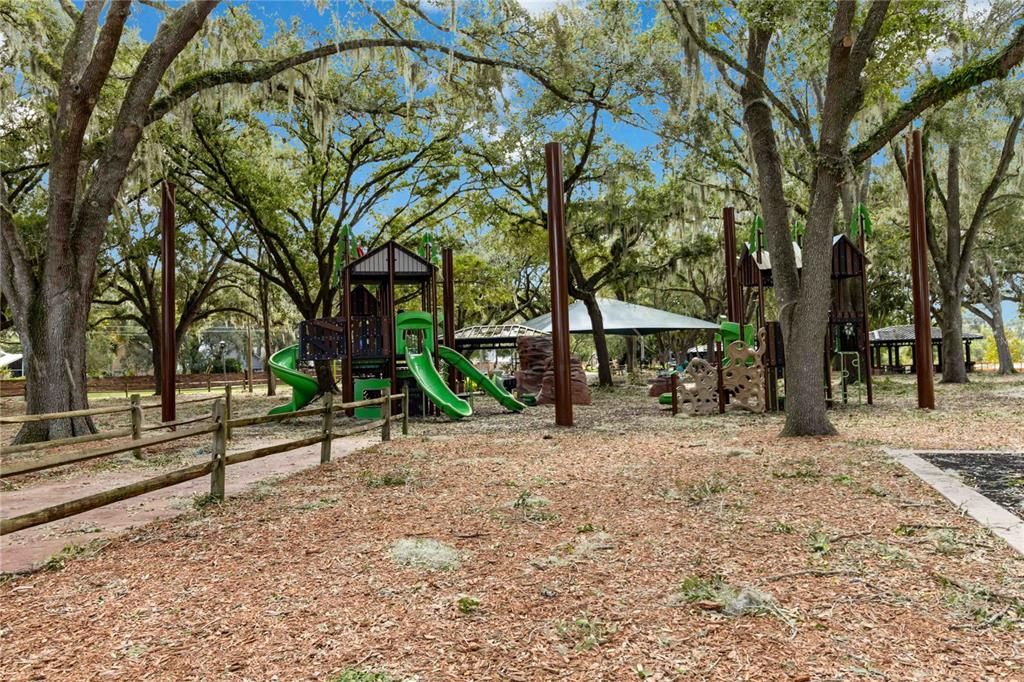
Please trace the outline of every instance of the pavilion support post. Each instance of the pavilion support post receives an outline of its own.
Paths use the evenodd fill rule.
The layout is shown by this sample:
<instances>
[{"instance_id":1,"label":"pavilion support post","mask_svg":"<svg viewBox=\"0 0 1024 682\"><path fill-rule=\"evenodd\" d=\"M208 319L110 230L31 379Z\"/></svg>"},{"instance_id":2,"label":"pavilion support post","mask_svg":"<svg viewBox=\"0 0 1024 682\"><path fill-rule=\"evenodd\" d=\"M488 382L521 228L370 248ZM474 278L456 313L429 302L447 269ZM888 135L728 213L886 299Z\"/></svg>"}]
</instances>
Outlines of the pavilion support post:
<instances>
[{"instance_id":1,"label":"pavilion support post","mask_svg":"<svg viewBox=\"0 0 1024 682\"><path fill-rule=\"evenodd\" d=\"M176 249L175 184L164 181L161 187L160 223L161 235L162 267L162 323L160 332L161 346L161 418L163 422L171 422L176 420L176 353L175 336L176 328L175 263Z\"/></svg>"},{"instance_id":2,"label":"pavilion support post","mask_svg":"<svg viewBox=\"0 0 1024 682\"><path fill-rule=\"evenodd\" d=\"M920 130L914 130L908 143L907 164L911 243L912 291L915 333L915 366L917 378L918 407L922 409L935 409L931 332L928 272L927 265L922 138Z\"/></svg>"},{"instance_id":3,"label":"pavilion support post","mask_svg":"<svg viewBox=\"0 0 1024 682\"><path fill-rule=\"evenodd\" d=\"M545 154L547 185L547 214L550 262L551 304L556 424L560 426L573 426L573 418L568 311L568 264L564 209L562 149L559 143L552 142L545 145Z\"/></svg>"},{"instance_id":4,"label":"pavilion support post","mask_svg":"<svg viewBox=\"0 0 1024 682\"><path fill-rule=\"evenodd\" d=\"M455 349L455 311L454 288L454 264L453 249L445 246L442 250L443 305L443 327L445 344ZM447 383L452 390L457 392L458 377L454 365L448 364Z\"/></svg>"}]
</instances>

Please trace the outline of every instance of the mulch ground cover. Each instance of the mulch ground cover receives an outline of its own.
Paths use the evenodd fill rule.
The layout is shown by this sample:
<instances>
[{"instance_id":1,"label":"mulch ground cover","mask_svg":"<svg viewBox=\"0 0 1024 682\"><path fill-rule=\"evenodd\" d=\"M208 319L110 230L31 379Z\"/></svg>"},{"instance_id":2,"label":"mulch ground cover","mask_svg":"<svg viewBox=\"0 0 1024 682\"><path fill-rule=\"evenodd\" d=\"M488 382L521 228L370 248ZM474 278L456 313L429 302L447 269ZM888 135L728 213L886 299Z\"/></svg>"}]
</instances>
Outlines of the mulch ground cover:
<instances>
[{"instance_id":1,"label":"mulch ground cover","mask_svg":"<svg viewBox=\"0 0 1024 682\"><path fill-rule=\"evenodd\" d=\"M1024 560L883 454L881 449L1024 449L1024 394L1018 381L977 380L968 387L938 387L939 411L916 412L911 382L878 381L879 405L834 412L841 435L833 438L779 439L781 417L738 414L700 418L667 417L641 387L596 393L594 406L576 408L577 428L557 430L549 407L511 416L482 398L471 421L413 423L412 435L121 538L94 555L67 561L61 570L8 579L0 588L0 678L7 679L630 680L1024 679Z\"/></svg>"}]
</instances>

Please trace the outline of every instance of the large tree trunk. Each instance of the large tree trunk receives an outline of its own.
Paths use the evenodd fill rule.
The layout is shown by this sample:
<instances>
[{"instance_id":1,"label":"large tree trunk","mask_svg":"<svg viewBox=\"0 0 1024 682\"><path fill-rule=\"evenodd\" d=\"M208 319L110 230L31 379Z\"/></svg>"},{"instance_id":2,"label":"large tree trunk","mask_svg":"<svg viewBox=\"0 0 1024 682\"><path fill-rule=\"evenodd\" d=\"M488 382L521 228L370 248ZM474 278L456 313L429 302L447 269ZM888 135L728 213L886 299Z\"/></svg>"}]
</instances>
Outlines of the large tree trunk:
<instances>
[{"instance_id":1,"label":"large tree trunk","mask_svg":"<svg viewBox=\"0 0 1024 682\"><path fill-rule=\"evenodd\" d=\"M1005 329L1004 322L1000 305L996 305L991 312L991 319L990 326L992 330L997 349L999 367L998 372L1002 375L1008 375L1016 372Z\"/></svg>"},{"instance_id":2,"label":"large tree trunk","mask_svg":"<svg viewBox=\"0 0 1024 682\"><path fill-rule=\"evenodd\" d=\"M607 342L607 338L603 324L603 318L595 294L588 292L576 292L576 296L584 301L591 321L593 338L598 361L599 386L604 387L609 387L613 385L610 359Z\"/></svg>"},{"instance_id":3,"label":"large tree trunk","mask_svg":"<svg viewBox=\"0 0 1024 682\"><path fill-rule=\"evenodd\" d=\"M63 412L88 408L85 341L91 288L84 292L77 290L70 276L51 282L45 294L31 296L33 307L24 314L15 314L16 327L23 346L26 376L26 414L35 414ZM19 444L90 434L96 430L90 417L80 417L25 423L12 443Z\"/></svg>"},{"instance_id":4,"label":"large tree trunk","mask_svg":"<svg viewBox=\"0 0 1024 682\"><path fill-rule=\"evenodd\" d=\"M789 218L783 190L782 164L773 127L771 110L756 85L749 82L743 88L744 118L758 171L759 196L770 251L786 354L786 420L782 436L829 435L837 432L827 418L824 394L824 346L830 301L831 238L841 182L841 170L832 165L818 164L804 241L802 274L798 276L789 227ZM753 31L748 49L748 63L756 73L763 73L770 32L761 29ZM823 149L823 153L834 152L845 140L834 139L823 142L833 149Z\"/></svg>"},{"instance_id":5,"label":"large tree trunk","mask_svg":"<svg viewBox=\"0 0 1024 682\"><path fill-rule=\"evenodd\" d=\"M942 290L941 295L942 314L940 321L942 336L942 348L941 352L942 368L942 383L968 383L962 334L962 297L959 291Z\"/></svg>"}]
</instances>

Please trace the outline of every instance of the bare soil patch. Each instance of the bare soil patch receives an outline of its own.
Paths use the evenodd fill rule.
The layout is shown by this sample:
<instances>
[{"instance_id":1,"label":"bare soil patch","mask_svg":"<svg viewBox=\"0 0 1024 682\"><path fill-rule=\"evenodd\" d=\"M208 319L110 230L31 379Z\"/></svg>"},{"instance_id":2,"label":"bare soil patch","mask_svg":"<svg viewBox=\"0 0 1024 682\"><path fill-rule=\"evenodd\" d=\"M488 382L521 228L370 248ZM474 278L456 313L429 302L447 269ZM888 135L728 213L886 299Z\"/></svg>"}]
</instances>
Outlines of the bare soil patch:
<instances>
[{"instance_id":1,"label":"bare soil patch","mask_svg":"<svg viewBox=\"0 0 1024 682\"><path fill-rule=\"evenodd\" d=\"M556 430L549 407L514 416L481 399L473 420L414 422L412 435L230 499L228 503L146 526L95 553L65 562L64 569L15 578L0 587L4 624L0 639L0 667L4 679L112 677L122 679L351 679L356 671L385 673L392 679L446 680L803 679L1023 679L1024 560L880 452L883 446L917 449L1021 449L1024 400L1006 397L1020 382L978 379L968 387L938 386L939 411L914 411L912 383L898 379L879 382L879 405L834 412L840 438L778 439L781 416L734 415L671 419L638 387L595 393L595 405L577 408L578 427ZM403 559L396 546L458 559L444 563Z\"/></svg>"}]
</instances>

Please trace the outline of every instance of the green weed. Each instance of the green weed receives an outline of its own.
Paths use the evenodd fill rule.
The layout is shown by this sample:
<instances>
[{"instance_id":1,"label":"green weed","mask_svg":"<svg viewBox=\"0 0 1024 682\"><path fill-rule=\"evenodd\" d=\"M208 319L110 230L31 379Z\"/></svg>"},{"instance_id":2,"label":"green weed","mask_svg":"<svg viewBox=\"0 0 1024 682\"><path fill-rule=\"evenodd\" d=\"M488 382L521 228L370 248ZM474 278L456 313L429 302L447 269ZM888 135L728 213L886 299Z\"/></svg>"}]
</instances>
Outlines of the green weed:
<instances>
[{"instance_id":1,"label":"green weed","mask_svg":"<svg viewBox=\"0 0 1024 682\"><path fill-rule=\"evenodd\" d=\"M456 605L459 612L466 615L471 615L475 613L479 610L481 603L479 599L469 596L462 596L457 600Z\"/></svg>"},{"instance_id":2,"label":"green weed","mask_svg":"<svg viewBox=\"0 0 1024 682\"><path fill-rule=\"evenodd\" d=\"M576 649L582 651L589 651L607 642L618 630L618 625L606 623L592 616L583 613L578 617L570 621L560 621L555 624L555 631L560 637L573 643Z\"/></svg>"}]
</instances>

